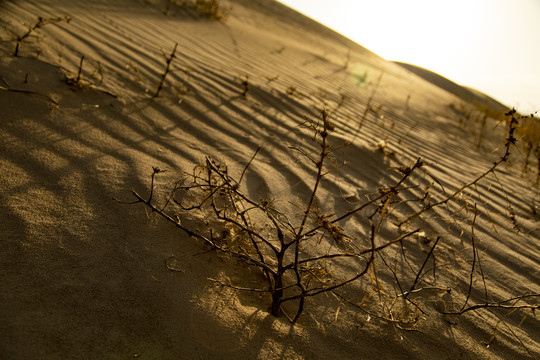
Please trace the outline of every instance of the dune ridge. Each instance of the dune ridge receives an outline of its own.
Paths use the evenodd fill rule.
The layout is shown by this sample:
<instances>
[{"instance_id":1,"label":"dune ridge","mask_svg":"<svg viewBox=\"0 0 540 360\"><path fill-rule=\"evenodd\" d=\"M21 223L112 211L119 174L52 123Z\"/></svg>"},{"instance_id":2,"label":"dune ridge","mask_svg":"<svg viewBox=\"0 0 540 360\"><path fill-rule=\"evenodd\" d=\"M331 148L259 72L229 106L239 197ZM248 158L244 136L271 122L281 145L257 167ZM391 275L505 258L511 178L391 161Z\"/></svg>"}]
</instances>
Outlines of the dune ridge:
<instances>
[{"instance_id":1,"label":"dune ridge","mask_svg":"<svg viewBox=\"0 0 540 360\"><path fill-rule=\"evenodd\" d=\"M217 286L207 278L229 279L244 286L257 283L258 274L212 252L138 206L121 205L112 199L131 200L130 188L147 195L153 165L167 170L156 179L160 196L207 155L227 164L232 173L239 174L259 145L260 152L246 174L246 192L253 197L273 198L283 209L295 211L289 201L301 201L312 187L313 169L290 145L316 151L316 146L299 126L305 116L317 118L322 107L328 108L336 128L330 140L336 151L340 169L325 181L318 197L321 209L329 213L348 208L376 191L378 185L395 183L400 174L387 168L411 165L420 156L431 176L421 176L405 194L419 196L435 177L449 194L490 167L501 155L490 151L504 144L505 127L489 116L481 146L477 146L480 124L472 119L464 120L460 111L473 105L276 2L240 0L226 2L233 8L225 22L207 20L173 6L165 16L166 1L94 0L82 3L59 0L0 2L0 87L0 107L3 113L0 128L0 237L4 245L0 257L0 359L112 358L116 359L241 358L464 358L495 359L540 357L539 322L530 311L512 313L480 311L458 316L442 315L440 310L463 301L470 269L470 225L453 218L459 204L437 210L419 222L431 241L438 236L444 238L437 250L444 280L438 289L426 290L426 307L431 310L413 331L403 331L391 322L375 319L356 308L330 298L314 299L297 325L267 313L268 298ZM468 192L484 211L474 226L493 302L524 294L540 294L540 252L538 214L533 211L538 198L538 185L533 183L533 163L527 176L522 176L518 152L510 168L503 164L494 179L477 184L481 197ZM21 43L19 57L12 57L16 38L40 17L69 16L72 21L46 25ZM158 98L151 98L175 43L179 45L172 69ZM429 250L419 237L409 250L419 267ZM67 85L66 77L75 78L82 55L84 60L80 87ZM363 219L353 219L342 226L364 232ZM509 203L517 216L520 232L515 232L508 216ZM369 289L369 280L362 280L351 292ZM475 283L474 300L481 299L481 283ZM246 96L241 96L243 80L250 84ZM394 287L390 278L381 280L390 289ZM446 293L451 278L454 291ZM402 215L415 211L412 204Z\"/></svg>"},{"instance_id":2,"label":"dune ridge","mask_svg":"<svg viewBox=\"0 0 540 360\"><path fill-rule=\"evenodd\" d=\"M494 113L503 113L509 111L508 107L502 104L496 100L476 90L464 87L429 70L410 64L399 62L394 62L397 64L416 74L424 79L461 98L480 107L483 106L489 109Z\"/></svg>"}]
</instances>

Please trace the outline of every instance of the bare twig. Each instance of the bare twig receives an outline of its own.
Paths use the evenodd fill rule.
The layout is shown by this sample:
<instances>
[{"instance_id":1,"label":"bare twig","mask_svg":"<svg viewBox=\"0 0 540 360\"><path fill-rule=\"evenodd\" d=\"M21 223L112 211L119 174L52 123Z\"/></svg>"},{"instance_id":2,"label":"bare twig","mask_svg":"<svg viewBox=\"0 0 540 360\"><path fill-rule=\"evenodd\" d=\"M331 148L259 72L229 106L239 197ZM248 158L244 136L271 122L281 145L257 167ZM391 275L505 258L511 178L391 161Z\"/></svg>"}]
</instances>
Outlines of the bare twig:
<instances>
[{"instance_id":1,"label":"bare twig","mask_svg":"<svg viewBox=\"0 0 540 360\"><path fill-rule=\"evenodd\" d=\"M417 274L413 283L407 294L403 294L406 299L409 293L410 294L415 288L417 284L421 274L424 268L432 254L440 239L440 237L437 237L437 238L430 250Z\"/></svg>"},{"instance_id":2,"label":"bare twig","mask_svg":"<svg viewBox=\"0 0 540 360\"><path fill-rule=\"evenodd\" d=\"M540 309L540 304L536 305L531 305L527 304L523 305L512 305L506 304L516 300L521 300L529 298L540 298L540 294L530 294L514 297L509 299L496 302L487 302L480 304L473 305L465 308L458 311L446 312L442 312L445 314L454 315L458 315L463 314L470 311L481 309L497 308L508 309L529 309L533 310Z\"/></svg>"},{"instance_id":3,"label":"bare twig","mask_svg":"<svg viewBox=\"0 0 540 360\"><path fill-rule=\"evenodd\" d=\"M166 59L166 68L164 72L161 76L160 81L157 88L155 93L154 93L153 97L158 97L159 94L164 84L164 82L166 78L170 71L170 67L171 63L175 57L176 50L179 43L175 43L175 45L170 55Z\"/></svg>"},{"instance_id":4,"label":"bare twig","mask_svg":"<svg viewBox=\"0 0 540 360\"><path fill-rule=\"evenodd\" d=\"M67 79L67 83L70 85L76 86L80 86L81 75L83 66L84 56L83 54L80 59L80 62L77 75L76 78L69 78Z\"/></svg>"},{"instance_id":5,"label":"bare twig","mask_svg":"<svg viewBox=\"0 0 540 360\"><path fill-rule=\"evenodd\" d=\"M471 227L471 240L473 251L473 256L472 269L471 267L469 286L466 299L465 302L462 307L461 310L465 309L470 298L473 284L473 282L475 266L477 258L477 254L474 229L475 231L475 224L477 216L477 206L475 202L474 207L474 215Z\"/></svg>"},{"instance_id":6,"label":"bare twig","mask_svg":"<svg viewBox=\"0 0 540 360\"><path fill-rule=\"evenodd\" d=\"M246 165L242 172L240 177L238 181L239 185L241 183L246 171L258 153L261 148L261 146L258 146L255 152L249 161Z\"/></svg>"},{"instance_id":7,"label":"bare twig","mask_svg":"<svg viewBox=\"0 0 540 360\"><path fill-rule=\"evenodd\" d=\"M71 18L67 16L65 17L51 18L45 19L40 16L36 24L29 28L27 32L22 35L17 37L16 47L13 56L17 57L19 53L20 46L23 40L30 36L33 32L39 29L48 24L53 23L64 21L68 23L71 21Z\"/></svg>"}]
</instances>

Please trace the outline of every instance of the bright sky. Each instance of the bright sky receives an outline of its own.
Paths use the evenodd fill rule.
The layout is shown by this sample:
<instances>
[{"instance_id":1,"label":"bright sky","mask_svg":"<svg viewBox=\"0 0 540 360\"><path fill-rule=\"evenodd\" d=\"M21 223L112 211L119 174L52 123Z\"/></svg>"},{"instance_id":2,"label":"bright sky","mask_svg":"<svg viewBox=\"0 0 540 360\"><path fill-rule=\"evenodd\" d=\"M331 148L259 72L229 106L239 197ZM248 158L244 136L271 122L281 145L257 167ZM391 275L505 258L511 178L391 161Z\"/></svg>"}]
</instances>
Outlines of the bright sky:
<instances>
[{"instance_id":1,"label":"bright sky","mask_svg":"<svg viewBox=\"0 0 540 360\"><path fill-rule=\"evenodd\" d=\"M460 84L478 89L511 107L515 106L518 111L526 114L540 109L540 0L323 0L277 0L339 32L386 59L411 63L436 72Z\"/></svg>"}]
</instances>

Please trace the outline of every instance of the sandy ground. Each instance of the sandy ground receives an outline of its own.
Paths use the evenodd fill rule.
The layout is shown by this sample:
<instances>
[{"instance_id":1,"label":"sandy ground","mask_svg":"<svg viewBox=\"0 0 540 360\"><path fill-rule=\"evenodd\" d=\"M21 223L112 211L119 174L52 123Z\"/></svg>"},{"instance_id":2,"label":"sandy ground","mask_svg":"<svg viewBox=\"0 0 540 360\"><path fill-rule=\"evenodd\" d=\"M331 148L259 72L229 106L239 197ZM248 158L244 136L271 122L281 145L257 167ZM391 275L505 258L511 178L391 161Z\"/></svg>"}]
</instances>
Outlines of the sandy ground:
<instances>
[{"instance_id":1,"label":"sandy ground","mask_svg":"<svg viewBox=\"0 0 540 360\"><path fill-rule=\"evenodd\" d=\"M326 106L336 127L330 138L339 170L325 178L317 197L318 207L327 214L346 211L377 191L377 186L395 184L401 174L388 168L410 165L420 156L427 165L402 193L419 196L427 185L450 193L488 169L501 153L491 151L504 145L504 124L494 127L501 118L488 117L481 128L482 113L436 77L420 77L397 64L386 61L351 41L271 0L237 0L223 4L232 7L226 21L211 20L173 4L165 15L167 1L99 1L32 0L0 2L0 241L0 359L336 359L527 359L540 357L540 322L530 309L482 308L459 315L442 314L465 303L473 258L471 237L475 238L490 303L528 294L540 294L540 239L535 161L523 172L523 157L517 151L510 167L505 164L460 198L408 225L423 230L404 247L413 270L418 271L437 236L441 239L435 251L437 273L426 271L414 299L426 313L417 313L413 327L404 320L412 315L404 310L388 310L400 292L380 261L380 287L386 289L375 294L373 275L347 286L340 293L356 305L365 300L361 310L330 294L310 298L298 323L268 314L269 296L219 286L207 279L229 279L238 286L261 287L261 275L235 260L218 254L141 206L120 204L112 198L133 201L130 189L148 195L152 166L167 170L157 178L157 193L164 197L171 185L208 155L225 164L238 177L258 146L262 148L245 175L244 191L255 199L267 198L286 211L296 211L291 201L304 205L314 181L314 169L293 146L316 150L305 129L298 126L308 116L315 119ZM36 23L39 16L45 19L69 16L70 20L46 24L21 41L18 57L13 56L17 39ZM152 98L175 42L178 46L172 69L158 98ZM469 305L487 302L477 264ZM365 211L341 226L362 238L366 230ZM397 207L390 222L396 222L415 211L415 204ZM538 295L504 305L538 306ZM390 225L378 234L378 241L385 242L396 228ZM472 234L471 205L476 202L480 211ZM79 85L65 79L76 79L81 56L85 56ZM503 112L501 106L490 100L490 114ZM250 84L246 96L242 96L243 80ZM356 271L341 267L336 274ZM196 216L189 220L200 225L202 220Z\"/></svg>"}]
</instances>

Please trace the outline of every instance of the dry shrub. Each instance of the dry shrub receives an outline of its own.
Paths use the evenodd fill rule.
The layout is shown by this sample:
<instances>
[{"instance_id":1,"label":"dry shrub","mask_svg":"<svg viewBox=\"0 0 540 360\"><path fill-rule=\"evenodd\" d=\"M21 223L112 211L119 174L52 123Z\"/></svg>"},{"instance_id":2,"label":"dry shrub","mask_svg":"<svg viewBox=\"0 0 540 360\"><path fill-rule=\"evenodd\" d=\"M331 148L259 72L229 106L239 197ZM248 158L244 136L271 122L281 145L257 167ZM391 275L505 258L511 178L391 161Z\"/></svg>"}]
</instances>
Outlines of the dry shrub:
<instances>
[{"instance_id":1,"label":"dry shrub","mask_svg":"<svg viewBox=\"0 0 540 360\"><path fill-rule=\"evenodd\" d=\"M225 6L221 0L168 0L166 5L165 14L169 14L173 6L175 6L182 10L190 10L194 12L200 16L219 21L225 21L227 18L231 10L231 6Z\"/></svg>"},{"instance_id":2,"label":"dry shrub","mask_svg":"<svg viewBox=\"0 0 540 360\"><path fill-rule=\"evenodd\" d=\"M462 254L463 262L451 262L454 255L447 245L444 234L435 238L427 235L414 223L437 208L450 209L463 201L461 196L489 176L495 176L500 165L508 162L511 148L515 147L520 118L514 110L508 112L507 135L500 159L480 175L454 191L444 191L433 199L428 186L421 197L408 191L418 187L416 173L426 173L423 162L419 158L413 165L393 168L400 176L393 186L382 185L367 199L348 210L338 209L332 214L322 214L317 194L322 180L333 173L334 157L327 140L334 127L324 109L318 122L307 119L301 125L311 133L311 137L318 145L318 153L294 147L314 169L313 178L305 181L313 184L310 195L297 204L297 211L288 211L278 208L273 200L249 198L243 191L242 178L257 154L257 150L238 178L231 175L228 168L209 157L183 180L177 182L160 202L156 195L155 178L162 170L154 168L151 179L149 196L145 197L132 190L135 200L132 204L141 203L177 227L191 238L204 242L210 249L257 270L260 274L257 285L241 286L217 279L210 279L219 285L242 291L268 294L270 299L269 312L275 316L285 315L293 323L298 320L304 309L305 301L319 295L331 295L342 304L349 304L370 317L386 321L403 330L415 330L419 322L432 310L447 315L459 315L484 310L497 317L491 309L513 312L537 311L540 294L525 294L499 300L492 299L486 281L475 232L480 211L475 200L466 208L470 230L470 255ZM444 308L428 309L429 302L439 298L432 291L457 294L456 300L445 303ZM342 227L343 221L353 219L366 228L366 232ZM409 215L398 224L402 215L395 215L397 208L417 204L409 210ZM443 266L453 266L460 276L445 276ZM205 225L194 225L193 219L202 217ZM296 304L295 314L288 314L291 308L283 304ZM532 353L518 336L514 334L528 354ZM450 212L450 216L460 216L462 208ZM484 296L478 296L479 288L476 283L483 285Z\"/></svg>"}]
</instances>

